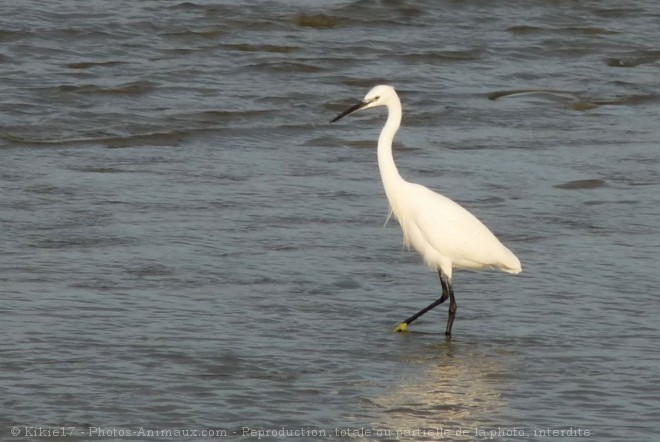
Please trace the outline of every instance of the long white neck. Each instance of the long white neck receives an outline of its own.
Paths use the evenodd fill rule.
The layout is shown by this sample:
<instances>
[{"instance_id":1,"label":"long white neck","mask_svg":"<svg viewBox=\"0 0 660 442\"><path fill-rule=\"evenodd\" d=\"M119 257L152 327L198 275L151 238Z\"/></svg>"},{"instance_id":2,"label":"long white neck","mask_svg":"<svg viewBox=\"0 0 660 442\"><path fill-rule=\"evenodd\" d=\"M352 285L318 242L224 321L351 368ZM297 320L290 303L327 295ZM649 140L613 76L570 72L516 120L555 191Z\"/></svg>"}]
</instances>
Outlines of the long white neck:
<instances>
[{"instance_id":1,"label":"long white neck","mask_svg":"<svg viewBox=\"0 0 660 442\"><path fill-rule=\"evenodd\" d=\"M399 200L397 190L401 188L400 184L405 182L400 175L394 162L392 151L392 145L393 139L400 126L402 115L402 110L400 100L395 95L387 105L388 113L388 117L386 123L381 131L378 141L378 161L381 177L390 206L394 212L395 216L399 217Z\"/></svg>"}]
</instances>

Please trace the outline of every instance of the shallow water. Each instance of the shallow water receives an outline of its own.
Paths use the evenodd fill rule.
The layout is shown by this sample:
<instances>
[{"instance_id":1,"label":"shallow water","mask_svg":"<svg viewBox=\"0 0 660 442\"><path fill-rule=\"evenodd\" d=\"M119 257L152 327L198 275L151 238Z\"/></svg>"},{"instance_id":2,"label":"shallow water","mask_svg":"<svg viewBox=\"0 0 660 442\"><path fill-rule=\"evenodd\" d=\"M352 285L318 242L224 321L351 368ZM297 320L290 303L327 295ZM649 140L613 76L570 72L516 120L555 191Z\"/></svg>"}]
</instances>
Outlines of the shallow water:
<instances>
[{"instance_id":1,"label":"shallow water","mask_svg":"<svg viewBox=\"0 0 660 442\"><path fill-rule=\"evenodd\" d=\"M660 71L658 7L653 1L612 2L359 1L311 2L111 2L46 4L30 1L0 7L0 79L2 83L0 139L0 290L2 294L0 400L2 437L39 438L34 429L65 430L73 439L144 439L139 430L190 430L177 439L199 439L205 429L230 438L365 440L545 440L571 428L599 441L652 441L660 415L658 272L660 185L658 138ZM422 317L406 335L392 333L392 326L440 296L438 276L403 246L395 220L382 229L388 211L376 164L375 140L385 115L369 111L329 126L326 122L381 81L398 87L404 106L404 122L394 150L401 174L458 200L485 221L522 260L523 274L454 272L459 309L451 342L444 339L446 307ZM289 437L263 431L301 431Z\"/></svg>"}]
</instances>

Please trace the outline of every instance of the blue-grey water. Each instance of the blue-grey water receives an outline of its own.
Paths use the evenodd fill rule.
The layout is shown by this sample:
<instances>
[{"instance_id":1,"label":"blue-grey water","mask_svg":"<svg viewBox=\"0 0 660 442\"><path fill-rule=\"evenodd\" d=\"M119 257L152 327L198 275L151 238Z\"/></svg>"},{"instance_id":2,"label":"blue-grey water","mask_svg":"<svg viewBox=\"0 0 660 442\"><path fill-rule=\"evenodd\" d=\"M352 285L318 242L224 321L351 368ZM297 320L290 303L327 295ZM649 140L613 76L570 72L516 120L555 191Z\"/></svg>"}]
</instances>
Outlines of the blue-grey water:
<instances>
[{"instance_id":1,"label":"blue-grey water","mask_svg":"<svg viewBox=\"0 0 660 442\"><path fill-rule=\"evenodd\" d=\"M660 312L658 255L660 248L660 6L654 1L404 1L180 1L46 2L32 0L0 3L0 440L42 440L58 431L75 440L220 440L549 440L650 441L657 438L660 415ZM377 167L375 143L385 112L372 109L329 125L329 120L380 82L397 86L404 105L403 125L394 147L402 176L446 194L476 213L522 260L524 271L518 277L496 272L454 272L454 283L459 309L451 342L443 336L447 312L445 305L419 319L405 335L393 333L393 326L441 295L438 278L413 251L405 250L396 221L383 228L388 210Z\"/></svg>"}]
</instances>

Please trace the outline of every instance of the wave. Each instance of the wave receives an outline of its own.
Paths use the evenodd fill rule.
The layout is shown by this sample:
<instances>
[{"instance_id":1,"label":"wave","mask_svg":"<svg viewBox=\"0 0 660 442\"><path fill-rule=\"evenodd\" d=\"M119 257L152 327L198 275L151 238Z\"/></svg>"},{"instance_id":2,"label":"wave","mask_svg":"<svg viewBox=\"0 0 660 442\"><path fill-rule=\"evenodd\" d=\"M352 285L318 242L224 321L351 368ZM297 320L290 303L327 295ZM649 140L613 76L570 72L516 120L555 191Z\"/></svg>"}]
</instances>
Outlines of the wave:
<instances>
[{"instance_id":1,"label":"wave","mask_svg":"<svg viewBox=\"0 0 660 442\"><path fill-rule=\"evenodd\" d=\"M140 81L135 81L109 87L94 84L72 85L62 85L56 88L61 92L64 92L80 94L98 94L121 95L125 95L136 96L146 94L156 88L157 84L151 81L144 80Z\"/></svg>"}]
</instances>

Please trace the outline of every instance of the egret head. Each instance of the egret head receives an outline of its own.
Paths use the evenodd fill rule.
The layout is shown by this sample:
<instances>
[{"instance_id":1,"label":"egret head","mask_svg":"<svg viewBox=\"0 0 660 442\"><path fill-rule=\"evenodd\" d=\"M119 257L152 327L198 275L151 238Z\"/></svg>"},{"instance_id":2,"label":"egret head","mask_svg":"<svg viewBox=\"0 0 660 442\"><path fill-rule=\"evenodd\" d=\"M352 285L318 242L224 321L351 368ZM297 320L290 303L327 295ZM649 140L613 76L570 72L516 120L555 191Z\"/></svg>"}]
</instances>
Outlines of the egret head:
<instances>
[{"instance_id":1,"label":"egret head","mask_svg":"<svg viewBox=\"0 0 660 442\"><path fill-rule=\"evenodd\" d=\"M390 101L392 97L396 97L396 91L392 86L384 85L378 85L373 88L367 93L362 101L354 105L334 118L331 122L332 123L350 114L359 110L373 107L387 105Z\"/></svg>"}]
</instances>

